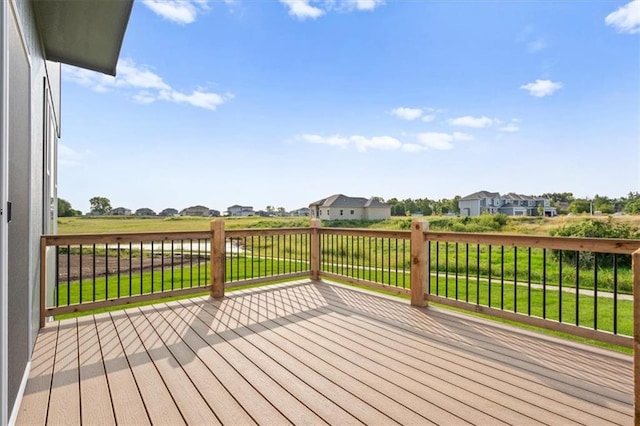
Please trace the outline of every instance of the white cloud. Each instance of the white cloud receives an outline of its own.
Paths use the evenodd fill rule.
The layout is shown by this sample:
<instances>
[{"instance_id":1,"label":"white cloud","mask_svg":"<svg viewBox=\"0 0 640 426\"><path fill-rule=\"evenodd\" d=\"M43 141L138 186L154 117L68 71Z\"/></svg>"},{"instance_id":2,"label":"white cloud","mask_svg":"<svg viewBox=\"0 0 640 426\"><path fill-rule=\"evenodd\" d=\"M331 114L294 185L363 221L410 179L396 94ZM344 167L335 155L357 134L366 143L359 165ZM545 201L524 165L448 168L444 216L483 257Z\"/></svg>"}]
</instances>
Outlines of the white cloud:
<instances>
[{"instance_id":1,"label":"white cloud","mask_svg":"<svg viewBox=\"0 0 640 426\"><path fill-rule=\"evenodd\" d=\"M555 82L548 80L536 80L535 82L526 84L519 87L528 91L531 96L538 97L543 97L548 96L552 94L563 87L563 83L559 82Z\"/></svg>"},{"instance_id":2,"label":"white cloud","mask_svg":"<svg viewBox=\"0 0 640 426\"><path fill-rule=\"evenodd\" d=\"M422 133L417 135L418 142L426 147L439 150L445 150L452 149L453 145L452 143L454 139L453 135L445 133L428 132L430 133Z\"/></svg>"},{"instance_id":3,"label":"white cloud","mask_svg":"<svg viewBox=\"0 0 640 426\"><path fill-rule=\"evenodd\" d=\"M529 53L535 53L540 51L546 48L547 47L547 43L542 39L537 39L527 43L527 45Z\"/></svg>"},{"instance_id":4,"label":"white cloud","mask_svg":"<svg viewBox=\"0 0 640 426\"><path fill-rule=\"evenodd\" d=\"M418 118L422 115L422 110L418 108L399 107L392 110L391 114L399 118L406 120L414 120Z\"/></svg>"},{"instance_id":5,"label":"white cloud","mask_svg":"<svg viewBox=\"0 0 640 426\"><path fill-rule=\"evenodd\" d=\"M402 150L408 152L417 152L422 151L426 149L426 147L422 145L410 143L407 143L402 145Z\"/></svg>"},{"instance_id":6,"label":"white cloud","mask_svg":"<svg viewBox=\"0 0 640 426\"><path fill-rule=\"evenodd\" d=\"M401 142L394 138L389 136L384 136L368 138L361 136L356 135L350 137L350 141L354 143L359 151L363 152L369 149L380 150L392 150L400 148L402 146Z\"/></svg>"},{"instance_id":7,"label":"white cloud","mask_svg":"<svg viewBox=\"0 0 640 426\"><path fill-rule=\"evenodd\" d=\"M326 137L324 136L312 134L304 134L296 137L296 139L315 144L323 144L331 146L335 146L344 149L351 145L355 146L358 151L364 152L368 150L394 150L402 148L403 144L398 140L390 136L376 136L369 138L359 135L354 135L347 137L336 135Z\"/></svg>"},{"instance_id":8,"label":"white cloud","mask_svg":"<svg viewBox=\"0 0 640 426\"><path fill-rule=\"evenodd\" d=\"M452 135L454 140L459 141L469 141L474 140L474 136L466 133L458 132L454 132Z\"/></svg>"},{"instance_id":9,"label":"white cloud","mask_svg":"<svg viewBox=\"0 0 640 426\"><path fill-rule=\"evenodd\" d=\"M168 20L181 24L188 24L194 22L198 14L205 12L209 9L208 0L142 0L142 3L155 13Z\"/></svg>"},{"instance_id":10,"label":"white cloud","mask_svg":"<svg viewBox=\"0 0 640 426\"><path fill-rule=\"evenodd\" d=\"M371 150L387 150L385 151L398 150L408 152L418 152L430 149L445 150L452 149L454 141L469 141L475 139L472 135L460 132L448 133L421 133L415 136L416 142L405 143L391 136L375 136L370 138L359 135L346 136L334 135L326 137L314 134L306 134L298 135L295 139L306 142L316 144L321 144L347 149L350 145L362 153Z\"/></svg>"},{"instance_id":11,"label":"white cloud","mask_svg":"<svg viewBox=\"0 0 640 426\"><path fill-rule=\"evenodd\" d=\"M342 148L346 148L350 142L348 138L343 137L339 135L335 135L327 137L311 134L303 134L297 138L310 143L321 144L325 144L331 146L337 146Z\"/></svg>"},{"instance_id":12,"label":"white cloud","mask_svg":"<svg viewBox=\"0 0 640 426\"><path fill-rule=\"evenodd\" d=\"M379 6L384 4L384 0L280 0L288 9L290 15L301 20L310 19L315 19L322 16L331 11L368 11L373 10Z\"/></svg>"},{"instance_id":13,"label":"white cloud","mask_svg":"<svg viewBox=\"0 0 640 426\"><path fill-rule=\"evenodd\" d=\"M325 12L321 9L310 5L310 0L281 0L279 1L289 8L289 14L301 20L304 20L308 18L315 19L325 14Z\"/></svg>"},{"instance_id":14,"label":"white cloud","mask_svg":"<svg viewBox=\"0 0 640 426\"><path fill-rule=\"evenodd\" d=\"M130 59L124 59L118 62L117 71L117 76L113 77L69 66L63 66L63 77L67 80L86 87L98 92L106 92L112 90L123 93L131 97L136 102L146 104L161 100L176 103L185 103L205 109L214 110L220 105L233 98L233 95L228 93L223 95L201 89L194 90L191 94L186 94L173 88L164 81L162 77L145 66L140 66Z\"/></svg>"},{"instance_id":15,"label":"white cloud","mask_svg":"<svg viewBox=\"0 0 640 426\"><path fill-rule=\"evenodd\" d=\"M424 122L431 122L435 119L435 115L431 114L426 114L428 115L424 115L421 120Z\"/></svg>"},{"instance_id":16,"label":"white cloud","mask_svg":"<svg viewBox=\"0 0 640 426\"><path fill-rule=\"evenodd\" d=\"M634 0L606 16L605 21L606 25L614 27L617 32L633 34L640 33L640 0Z\"/></svg>"},{"instance_id":17,"label":"white cloud","mask_svg":"<svg viewBox=\"0 0 640 426\"><path fill-rule=\"evenodd\" d=\"M518 125L516 120L511 120L513 121L509 123L504 126L497 129L501 132L510 133L515 133L519 131L520 129L519 125Z\"/></svg>"},{"instance_id":18,"label":"white cloud","mask_svg":"<svg viewBox=\"0 0 640 426\"><path fill-rule=\"evenodd\" d=\"M450 124L455 126L459 126L475 128L483 128L491 126L494 122L491 118L484 116L480 117L466 116L456 118L448 120Z\"/></svg>"},{"instance_id":19,"label":"white cloud","mask_svg":"<svg viewBox=\"0 0 640 426\"><path fill-rule=\"evenodd\" d=\"M352 4L355 9L360 10L372 10L379 6L380 5L384 4L384 0L348 0L347 3Z\"/></svg>"}]
</instances>

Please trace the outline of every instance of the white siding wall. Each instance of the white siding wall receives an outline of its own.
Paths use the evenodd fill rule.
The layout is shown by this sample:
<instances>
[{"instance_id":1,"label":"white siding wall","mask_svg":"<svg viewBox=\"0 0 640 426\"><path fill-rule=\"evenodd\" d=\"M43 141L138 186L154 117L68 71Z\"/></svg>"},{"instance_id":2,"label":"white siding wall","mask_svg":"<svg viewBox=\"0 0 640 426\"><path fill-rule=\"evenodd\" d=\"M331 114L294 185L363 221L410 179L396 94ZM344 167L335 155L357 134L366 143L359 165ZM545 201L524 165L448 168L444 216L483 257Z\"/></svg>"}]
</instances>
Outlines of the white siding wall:
<instances>
[{"instance_id":1,"label":"white siding wall","mask_svg":"<svg viewBox=\"0 0 640 426\"><path fill-rule=\"evenodd\" d=\"M391 211L390 207L371 207L366 209L366 219L371 220L380 220L389 219L391 216Z\"/></svg>"},{"instance_id":2,"label":"white siding wall","mask_svg":"<svg viewBox=\"0 0 640 426\"><path fill-rule=\"evenodd\" d=\"M460 200L459 202L460 214L464 215L466 211L465 209L469 209L469 215L472 216L479 216L480 214L480 205L479 200Z\"/></svg>"}]
</instances>

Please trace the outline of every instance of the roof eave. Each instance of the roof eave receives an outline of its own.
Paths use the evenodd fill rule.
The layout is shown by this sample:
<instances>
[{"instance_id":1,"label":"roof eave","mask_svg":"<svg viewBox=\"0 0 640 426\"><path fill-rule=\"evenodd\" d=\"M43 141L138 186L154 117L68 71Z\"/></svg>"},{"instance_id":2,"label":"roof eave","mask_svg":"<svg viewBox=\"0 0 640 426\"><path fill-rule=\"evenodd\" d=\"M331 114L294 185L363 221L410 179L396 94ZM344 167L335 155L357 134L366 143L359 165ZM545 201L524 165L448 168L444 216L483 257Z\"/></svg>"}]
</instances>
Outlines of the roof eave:
<instances>
[{"instance_id":1,"label":"roof eave","mask_svg":"<svg viewBox=\"0 0 640 426\"><path fill-rule=\"evenodd\" d=\"M96 0L89 2L69 0L34 0L33 4L46 59L95 71L114 76L124 37L133 5L133 0Z\"/></svg>"}]
</instances>

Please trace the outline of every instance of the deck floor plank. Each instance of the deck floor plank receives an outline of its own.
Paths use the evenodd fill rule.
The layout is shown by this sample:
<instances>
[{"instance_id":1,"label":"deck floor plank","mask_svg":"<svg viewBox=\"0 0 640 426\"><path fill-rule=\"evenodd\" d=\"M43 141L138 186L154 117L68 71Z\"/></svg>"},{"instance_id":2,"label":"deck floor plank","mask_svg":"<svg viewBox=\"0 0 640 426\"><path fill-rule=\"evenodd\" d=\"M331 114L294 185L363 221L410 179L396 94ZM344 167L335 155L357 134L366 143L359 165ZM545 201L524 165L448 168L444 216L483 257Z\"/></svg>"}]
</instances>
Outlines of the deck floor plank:
<instances>
[{"instance_id":1,"label":"deck floor plank","mask_svg":"<svg viewBox=\"0 0 640 426\"><path fill-rule=\"evenodd\" d=\"M180 321L169 322L160 313L171 308L161 305L154 305L155 315L145 309L145 312L166 346L180 364L212 410L223 424L242 425L250 425L256 423L251 417L234 398L197 354L183 341L183 333L190 333L190 328Z\"/></svg>"},{"instance_id":2,"label":"deck floor plank","mask_svg":"<svg viewBox=\"0 0 640 426\"><path fill-rule=\"evenodd\" d=\"M239 372L207 341L206 336L199 335L192 326L195 316L190 313L180 316L175 313L173 309L167 309L160 312L163 317L177 328L187 327L189 330L180 335L184 341L191 349L212 371L223 386L230 394L247 412L257 424L286 424L290 423L284 415L268 402L266 398L254 388L252 384ZM166 306L174 306L173 303Z\"/></svg>"},{"instance_id":3,"label":"deck floor plank","mask_svg":"<svg viewBox=\"0 0 640 426\"><path fill-rule=\"evenodd\" d=\"M79 425L81 421L81 405L79 387L78 352L78 337L76 319L62 321L59 326L58 339L56 350L54 372L51 388L47 422L53 424L68 424Z\"/></svg>"},{"instance_id":4,"label":"deck floor plank","mask_svg":"<svg viewBox=\"0 0 640 426\"><path fill-rule=\"evenodd\" d=\"M147 319L144 313L155 312L152 307L145 310L130 310L126 312L148 354L165 383L170 394L187 424L201 424L212 425L221 424L181 366L175 359L157 333L154 327Z\"/></svg>"},{"instance_id":5,"label":"deck floor plank","mask_svg":"<svg viewBox=\"0 0 640 426\"><path fill-rule=\"evenodd\" d=\"M569 416L572 420L596 421L601 418L607 419L611 421L621 421L629 415L628 405L623 409L623 413L600 406L594 406L593 402L600 404L605 401L601 397L590 392L583 392L578 396L593 399L592 403L585 403L582 399L569 397L565 393L556 391L553 381L545 380L546 385L535 385L531 376L516 377L516 371L502 370L503 366L497 363L488 362L479 357L471 359L466 359L458 355L459 351L448 351L443 354L438 352L443 346L432 345L430 340L418 339L413 343L397 340L391 347L393 351L399 350L418 359L424 354L429 354L429 362L437 367L432 374L448 371L454 374L445 378L454 383L456 378L455 370L465 367L465 375L474 377L484 386L483 393L492 388L491 384L484 379L498 380L498 386L504 391L508 390L510 395L515 396L519 395L526 400L530 400L534 397L539 398L546 410L553 411L563 416ZM382 326L376 321L356 323L357 319L344 324L335 319L334 323L343 325L344 329L352 328L354 332L363 327L375 333L385 332L392 339L402 335L409 336L418 332L414 330L406 333L394 326ZM353 311L340 309L334 304L331 310L353 315ZM474 371L483 365L481 374ZM409 347L413 347L412 352L407 352ZM567 386L562 382L560 386ZM322 317L328 319L332 316ZM406 362L410 358L404 358ZM612 402L606 402L610 406Z\"/></svg>"},{"instance_id":6,"label":"deck floor plank","mask_svg":"<svg viewBox=\"0 0 640 426\"><path fill-rule=\"evenodd\" d=\"M472 340L482 333L481 329L461 343L457 338L453 339L440 337L430 329L422 330L429 333L430 340L440 343L474 362L481 361L488 362L488 368L505 368L505 371L520 375L524 380L532 380L541 384L552 382L564 392L589 398L595 403L603 398L607 399L614 405L619 402L621 407L627 407L632 401L628 390L631 383L626 386L627 392L617 389L613 389L596 383L599 376L608 376L607 372L594 367L590 368L591 378L583 380L572 375L570 371L557 371L544 368L537 364L538 358L533 355L528 357L523 354L512 354L508 356L501 352L502 343L496 342L492 344ZM614 353L604 356L599 355L599 351L595 347L593 357L600 357L599 365L613 364L618 367L618 375L628 376L627 372L633 367L629 357L624 362L620 361L622 357ZM404 324L385 321L381 324L379 319L366 314L361 317L368 319L375 326L386 327L395 332L407 332L411 334L415 333L416 328ZM457 337L464 331L451 326L451 333ZM538 335L535 341L543 342L550 340ZM339 301L334 301L332 309L340 308ZM353 313L351 309L343 308L344 311ZM580 369L580 366L576 360L576 369Z\"/></svg>"},{"instance_id":7,"label":"deck floor plank","mask_svg":"<svg viewBox=\"0 0 640 426\"><path fill-rule=\"evenodd\" d=\"M219 352L222 357L235 369L241 373L244 378L254 386L256 390L285 416L291 422L295 424L323 424L323 420L315 413L294 397L283 387L267 373L260 369L248 355L237 349L223 338L220 332L213 334L209 326L211 319L198 313L197 317L190 310L183 307L176 307L175 311L179 316L192 319L191 326L196 333ZM242 316L241 311L233 309L229 313Z\"/></svg>"},{"instance_id":8,"label":"deck floor plank","mask_svg":"<svg viewBox=\"0 0 640 426\"><path fill-rule=\"evenodd\" d=\"M95 317L99 346L103 357L107 381L111 392L111 400L117 424L136 424L140 425L151 424L144 403L139 392L132 372L126 358L115 327L109 314L100 314Z\"/></svg>"},{"instance_id":9,"label":"deck floor plank","mask_svg":"<svg viewBox=\"0 0 640 426\"><path fill-rule=\"evenodd\" d=\"M82 424L115 424L115 419L102 356L100 349L95 321L93 316L78 318L78 335L80 386L82 409Z\"/></svg>"},{"instance_id":10,"label":"deck floor plank","mask_svg":"<svg viewBox=\"0 0 640 426\"><path fill-rule=\"evenodd\" d=\"M186 424L170 393L139 338L125 311L117 311L111 315L125 354L137 384L138 389L147 409L152 424L162 424L173 425Z\"/></svg>"},{"instance_id":11,"label":"deck floor plank","mask_svg":"<svg viewBox=\"0 0 640 426\"><path fill-rule=\"evenodd\" d=\"M296 316L302 321L297 321L290 329L302 336L307 335L314 335L316 341L339 357L357 365L384 379L390 383L398 382L403 390L423 400L429 401L445 411L452 413L469 423L478 422L486 424L495 422L497 418L503 422L512 423L534 422L533 418L519 415L505 407L501 407L494 413L487 415L484 410L491 405L491 401L487 401L482 397L476 396L477 400L467 406L454 397L467 391L463 388L454 388L443 382L438 384L430 377L422 382L416 380L416 370L403 362L397 362L394 370L389 369L394 362L393 358L382 356L375 358L370 356L370 349L361 344L357 339L336 337L344 335L343 329L349 317L343 317L334 325L325 322L325 315L311 314L307 312L300 312ZM361 337L363 341L375 343L376 335L369 333ZM324 325L319 327L309 326L316 320ZM398 343L398 348L402 348L402 343Z\"/></svg>"},{"instance_id":12,"label":"deck floor plank","mask_svg":"<svg viewBox=\"0 0 640 426\"><path fill-rule=\"evenodd\" d=\"M316 387L308 384L297 375L297 370L285 367L281 358L286 357L286 353L275 353L253 343L253 337L258 337L261 331L255 331L246 327L242 327L228 332L219 334L230 344L249 358L260 368L267 373L283 387L287 389L292 395L326 422L330 424L337 424L346 425L362 423L325 394L319 392ZM206 322L214 316L210 314L206 315L203 311L199 316ZM191 310L196 309L192 304L182 304L185 308ZM317 378L312 382L317 384Z\"/></svg>"},{"instance_id":13,"label":"deck floor plank","mask_svg":"<svg viewBox=\"0 0 640 426\"><path fill-rule=\"evenodd\" d=\"M25 388L24 395L19 413L16 420L17 424L26 424L41 425L46 423L51 385L54 369L55 352L57 343L59 322L49 324L44 328L40 332L34 348L32 359L32 367L29 375L30 377Z\"/></svg>"},{"instance_id":14,"label":"deck floor plank","mask_svg":"<svg viewBox=\"0 0 640 426\"><path fill-rule=\"evenodd\" d=\"M263 424L268 425L295 424L544 424L629 425L633 423L633 374L632 357L438 309L417 309L404 301L339 285L304 280L230 292L222 301L199 297L51 323L40 332L34 351L31 370L16 424Z\"/></svg>"}]
</instances>

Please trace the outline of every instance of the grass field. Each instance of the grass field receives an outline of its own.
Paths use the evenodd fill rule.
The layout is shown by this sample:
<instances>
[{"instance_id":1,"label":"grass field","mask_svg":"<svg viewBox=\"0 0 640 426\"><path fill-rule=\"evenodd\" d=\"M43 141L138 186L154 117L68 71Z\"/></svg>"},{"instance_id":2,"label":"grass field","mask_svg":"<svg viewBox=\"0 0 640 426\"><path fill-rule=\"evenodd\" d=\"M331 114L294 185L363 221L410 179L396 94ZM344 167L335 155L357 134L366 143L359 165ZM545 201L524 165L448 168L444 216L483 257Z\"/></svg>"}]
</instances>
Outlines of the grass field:
<instances>
[{"instance_id":1,"label":"grass field","mask_svg":"<svg viewBox=\"0 0 640 426\"><path fill-rule=\"evenodd\" d=\"M125 217L112 216L108 217L67 217L58 219L58 233L63 234L109 233L130 232L195 231L209 230L212 218L206 217L201 218L195 217ZM506 224L502 228L490 231L495 232L536 235L549 235L550 231L565 225L582 221L590 216L560 216L555 218L537 217L509 217ZM360 221L352 222L338 222L340 226L395 230L408 229L412 220L416 219L427 220L432 230L448 230L461 218L429 216L416 218L396 217L387 220L371 222ZM309 225L309 218L296 218L290 217L276 218L249 217L245 218L224 218L226 229L258 228L305 227ZM616 223L625 224L636 230L640 230L640 215L636 216L593 216L597 220L610 220ZM324 226L332 226L331 222L325 222Z\"/></svg>"}]
</instances>

